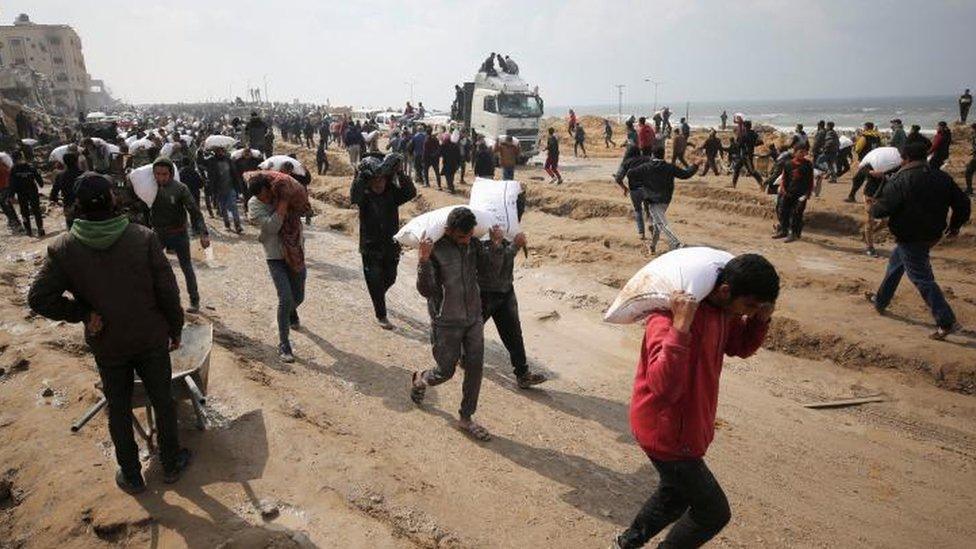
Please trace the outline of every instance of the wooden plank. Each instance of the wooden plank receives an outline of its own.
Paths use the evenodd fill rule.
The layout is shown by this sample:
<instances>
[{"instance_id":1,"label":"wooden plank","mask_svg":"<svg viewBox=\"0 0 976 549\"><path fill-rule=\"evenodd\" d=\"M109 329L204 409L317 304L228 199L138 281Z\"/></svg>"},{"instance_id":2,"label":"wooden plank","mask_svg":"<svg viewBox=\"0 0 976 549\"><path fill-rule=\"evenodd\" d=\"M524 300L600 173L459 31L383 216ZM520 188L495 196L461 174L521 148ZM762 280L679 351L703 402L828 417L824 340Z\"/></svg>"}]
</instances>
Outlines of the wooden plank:
<instances>
[{"instance_id":1,"label":"wooden plank","mask_svg":"<svg viewBox=\"0 0 976 549\"><path fill-rule=\"evenodd\" d=\"M881 395L874 395L865 397L858 398L827 401L807 403L802 405L802 407L815 409L836 408L855 406L870 403L883 402L887 400Z\"/></svg>"}]
</instances>

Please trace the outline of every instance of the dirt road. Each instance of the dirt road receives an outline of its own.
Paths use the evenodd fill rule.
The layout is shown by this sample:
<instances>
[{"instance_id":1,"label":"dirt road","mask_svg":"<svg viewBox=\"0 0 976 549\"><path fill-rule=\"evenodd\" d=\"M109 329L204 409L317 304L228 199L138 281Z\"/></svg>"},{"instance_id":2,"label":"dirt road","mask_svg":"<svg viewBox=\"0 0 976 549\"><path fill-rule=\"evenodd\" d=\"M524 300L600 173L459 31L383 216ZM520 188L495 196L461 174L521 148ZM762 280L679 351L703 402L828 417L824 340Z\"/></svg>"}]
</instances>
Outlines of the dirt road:
<instances>
[{"instance_id":1,"label":"dirt road","mask_svg":"<svg viewBox=\"0 0 976 549\"><path fill-rule=\"evenodd\" d=\"M409 372L430 365L425 305L414 289L415 252L406 254L390 298L394 333L375 327L356 252L354 212L343 208L349 177L315 177L313 188L320 214L308 236L308 298L301 310L304 329L293 337L298 363L284 367L275 359L274 292L252 227L239 237L214 226L216 266L197 263L206 316L215 325L208 431L194 431L188 409L181 410L183 439L196 453L196 463L178 484L166 490L157 471L149 472L150 491L135 499L113 486L114 463L103 415L73 436L67 426L96 399L94 366L81 344L80 329L29 316L23 298L43 244L20 237L3 239L0 341L0 473L12 483L12 497L0 500L0 547L126 546L516 547L606 547L653 489L657 476L630 436L626 415L641 329L602 324L599 314L621 284L646 260L628 216L629 204L608 180L614 160L566 161L566 186L546 187L537 167L520 172L529 185L529 260L519 260L516 282L531 363L555 378L537 391L519 391L514 385L505 353L491 327L486 379L477 417L496 435L490 443L476 444L451 426L460 395L459 379L431 390L423 409L408 400ZM929 317L907 281L895 300L894 317L876 317L858 295L878 282L885 262L856 254L859 207L841 204L839 185L811 205L808 237L790 246L769 240L768 204L745 181L734 191L714 176L680 185L670 215L685 242L767 254L786 282L777 324L766 349L750 360L729 360L723 381L716 438L707 458L733 504L733 522L713 544L728 547L967 547L976 534L970 515L976 478L976 402L972 399L976 341L971 331L940 345L925 338ZM935 251L937 275L964 325L976 322L971 228L961 242ZM804 402L881 393L888 401L840 410L806 410ZM464 198L424 189L408 215Z\"/></svg>"}]
</instances>

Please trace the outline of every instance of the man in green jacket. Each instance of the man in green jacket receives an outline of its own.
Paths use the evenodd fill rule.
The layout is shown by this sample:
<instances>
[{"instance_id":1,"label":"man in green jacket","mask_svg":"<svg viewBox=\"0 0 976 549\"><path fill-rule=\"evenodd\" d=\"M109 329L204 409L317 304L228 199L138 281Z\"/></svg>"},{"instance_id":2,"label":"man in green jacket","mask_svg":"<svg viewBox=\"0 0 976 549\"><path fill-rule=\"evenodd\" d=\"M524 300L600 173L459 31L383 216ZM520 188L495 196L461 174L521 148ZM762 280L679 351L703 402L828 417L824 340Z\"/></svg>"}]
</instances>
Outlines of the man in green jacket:
<instances>
[{"instance_id":1,"label":"man in green jacket","mask_svg":"<svg viewBox=\"0 0 976 549\"><path fill-rule=\"evenodd\" d=\"M110 433L119 466L115 481L122 490L133 494L145 491L137 445L133 436L132 397L135 372L140 377L153 407L165 483L176 482L190 462L190 451L179 447L176 414L171 393L171 366L169 352L180 346L184 318L175 277L159 241L152 231L138 224L130 224L118 211L110 180L93 171L80 176L76 192L76 218L69 232L61 235L49 245L47 257L28 294L28 302L33 311L50 319L84 324L86 342L94 355L107 403Z\"/></svg>"},{"instance_id":2,"label":"man in green jacket","mask_svg":"<svg viewBox=\"0 0 976 549\"><path fill-rule=\"evenodd\" d=\"M153 174L158 186L158 191L150 210L151 225L165 248L174 252L177 256L186 281L187 292L190 298L190 306L187 311L193 313L199 312L200 300L195 274L191 260L187 217L188 213L195 232L200 235L200 241L203 248L209 247L210 243L208 230L198 205L187 186L174 178L175 168L169 159L160 159L153 163Z\"/></svg>"}]
</instances>

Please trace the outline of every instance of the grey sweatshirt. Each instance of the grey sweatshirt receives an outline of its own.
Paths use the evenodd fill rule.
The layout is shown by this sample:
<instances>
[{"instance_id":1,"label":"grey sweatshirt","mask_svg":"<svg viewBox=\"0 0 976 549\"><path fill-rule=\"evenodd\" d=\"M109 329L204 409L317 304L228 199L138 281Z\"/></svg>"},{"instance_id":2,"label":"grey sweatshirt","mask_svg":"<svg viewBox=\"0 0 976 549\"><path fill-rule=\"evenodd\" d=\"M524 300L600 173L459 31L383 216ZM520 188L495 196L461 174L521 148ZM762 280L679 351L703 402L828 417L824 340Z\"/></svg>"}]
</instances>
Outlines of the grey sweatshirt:
<instances>
[{"instance_id":1,"label":"grey sweatshirt","mask_svg":"<svg viewBox=\"0 0 976 549\"><path fill-rule=\"evenodd\" d=\"M504 248L482 243L473 238L466 247L461 247L448 237L443 237L435 243L429 260L418 263L417 291L427 299L432 324L439 326L469 326L481 320L481 303L478 279L482 276L497 278L503 266L505 252Z\"/></svg>"},{"instance_id":2,"label":"grey sweatshirt","mask_svg":"<svg viewBox=\"0 0 976 549\"><path fill-rule=\"evenodd\" d=\"M263 244L267 260L284 260L284 255L280 232L284 219L275 212L274 206L264 203L255 196L248 201L248 219L250 223L260 228L259 241Z\"/></svg>"}]
</instances>

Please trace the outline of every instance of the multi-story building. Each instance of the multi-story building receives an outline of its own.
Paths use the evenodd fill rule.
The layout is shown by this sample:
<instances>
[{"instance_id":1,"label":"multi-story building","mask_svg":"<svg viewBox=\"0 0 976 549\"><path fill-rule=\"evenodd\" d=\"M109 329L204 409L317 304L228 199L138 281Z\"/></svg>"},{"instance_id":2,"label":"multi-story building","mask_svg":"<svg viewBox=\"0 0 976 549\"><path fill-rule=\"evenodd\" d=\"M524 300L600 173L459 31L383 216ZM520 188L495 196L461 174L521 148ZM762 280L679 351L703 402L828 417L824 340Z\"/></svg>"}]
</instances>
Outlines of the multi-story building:
<instances>
[{"instance_id":1,"label":"multi-story building","mask_svg":"<svg viewBox=\"0 0 976 549\"><path fill-rule=\"evenodd\" d=\"M54 107L62 112L71 113L87 110L87 99L90 91L91 79L86 69L80 38L69 25L34 24L25 13L17 17L12 25L0 25L0 69L27 68L46 76L51 83Z\"/></svg>"}]
</instances>

